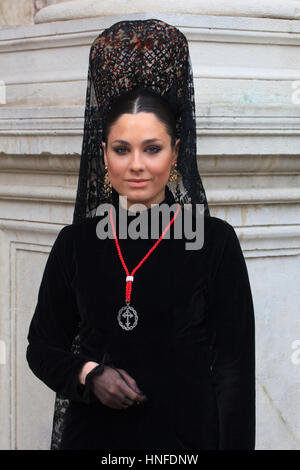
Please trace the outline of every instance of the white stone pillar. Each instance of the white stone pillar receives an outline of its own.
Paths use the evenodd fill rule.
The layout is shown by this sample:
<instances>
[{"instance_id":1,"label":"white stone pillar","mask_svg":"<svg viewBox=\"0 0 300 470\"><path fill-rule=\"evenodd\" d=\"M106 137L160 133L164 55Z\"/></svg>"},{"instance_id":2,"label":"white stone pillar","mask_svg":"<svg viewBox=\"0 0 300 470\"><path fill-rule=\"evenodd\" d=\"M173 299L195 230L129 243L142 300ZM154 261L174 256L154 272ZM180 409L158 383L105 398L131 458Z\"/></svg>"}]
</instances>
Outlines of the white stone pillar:
<instances>
[{"instance_id":1,"label":"white stone pillar","mask_svg":"<svg viewBox=\"0 0 300 470\"><path fill-rule=\"evenodd\" d=\"M33 0L0 0L0 28L6 28L10 26L14 26L33 23Z\"/></svg>"},{"instance_id":2,"label":"white stone pillar","mask_svg":"<svg viewBox=\"0 0 300 470\"><path fill-rule=\"evenodd\" d=\"M67 2L63 2L55 5L51 5L41 10L35 17L35 23L41 23L91 17L100 17L114 15L126 15L134 13L142 13L146 11L151 11L159 14L164 13L213 15L263 18L300 19L300 1L288 0L283 1L281 0L187 0L183 2L182 0L175 0L163 2L160 0L121 0L74 0Z\"/></svg>"},{"instance_id":3,"label":"white stone pillar","mask_svg":"<svg viewBox=\"0 0 300 470\"><path fill-rule=\"evenodd\" d=\"M34 15L36 15L38 11L48 6L64 2L67 2L71 0L31 0L33 1Z\"/></svg>"}]
</instances>

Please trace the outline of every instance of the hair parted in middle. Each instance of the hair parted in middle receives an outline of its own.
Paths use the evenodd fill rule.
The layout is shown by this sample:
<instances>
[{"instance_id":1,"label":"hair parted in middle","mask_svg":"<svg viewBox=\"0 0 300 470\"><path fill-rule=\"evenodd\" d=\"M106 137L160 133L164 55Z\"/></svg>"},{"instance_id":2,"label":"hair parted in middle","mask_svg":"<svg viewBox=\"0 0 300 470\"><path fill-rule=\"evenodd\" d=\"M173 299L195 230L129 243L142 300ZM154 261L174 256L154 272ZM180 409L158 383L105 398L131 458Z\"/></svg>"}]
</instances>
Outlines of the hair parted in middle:
<instances>
[{"instance_id":1,"label":"hair parted in middle","mask_svg":"<svg viewBox=\"0 0 300 470\"><path fill-rule=\"evenodd\" d=\"M169 102L162 96L152 89L137 88L121 94L113 101L109 112L108 112L104 128L103 137L103 141L107 143L107 141L110 129L120 116L124 114L135 114L142 112L152 113L165 125L167 133L170 135L172 148L175 146L177 134L176 121L176 115Z\"/></svg>"}]
</instances>

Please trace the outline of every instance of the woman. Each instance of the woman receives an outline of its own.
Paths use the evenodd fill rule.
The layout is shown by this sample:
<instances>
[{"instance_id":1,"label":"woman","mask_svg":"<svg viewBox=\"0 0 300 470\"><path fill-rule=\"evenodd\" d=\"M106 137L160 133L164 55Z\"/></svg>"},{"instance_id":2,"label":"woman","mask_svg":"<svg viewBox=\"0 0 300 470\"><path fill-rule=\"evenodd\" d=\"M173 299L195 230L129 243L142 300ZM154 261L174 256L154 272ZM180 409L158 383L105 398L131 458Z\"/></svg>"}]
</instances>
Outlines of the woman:
<instances>
[{"instance_id":1,"label":"woman","mask_svg":"<svg viewBox=\"0 0 300 470\"><path fill-rule=\"evenodd\" d=\"M77 195L73 223L60 231L48 258L40 288L36 309L29 329L27 359L32 372L57 393L52 449L133 449L156 450L255 449L255 353L253 304L246 265L235 230L226 221L210 216L196 161L196 141L193 84L187 41L177 29L159 20L118 22L96 38L91 48L84 136ZM193 204L193 222L197 220L195 208L198 202L204 205L204 242L201 249L187 250L185 233L180 239L175 236L175 220L182 211L185 202ZM159 243L151 238L153 203L157 209L165 205L176 208L172 224L159 220ZM144 205L139 212L144 215L143 238L121 238L121 231L136 219L132 209L136 203ZM99 238L103 214L98 215L102 202L111 202L116 211L107 221L113 237Z\"/></svg>"}]
</instances>

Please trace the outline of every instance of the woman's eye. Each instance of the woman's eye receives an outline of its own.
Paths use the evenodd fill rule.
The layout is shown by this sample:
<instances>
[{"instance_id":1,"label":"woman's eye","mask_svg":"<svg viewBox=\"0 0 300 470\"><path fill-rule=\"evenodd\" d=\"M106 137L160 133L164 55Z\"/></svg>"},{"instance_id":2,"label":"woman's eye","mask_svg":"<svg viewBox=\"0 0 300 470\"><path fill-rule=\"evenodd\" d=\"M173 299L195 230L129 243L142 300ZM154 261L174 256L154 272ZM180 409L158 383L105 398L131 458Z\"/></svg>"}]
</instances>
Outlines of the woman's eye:
<instances>
[{"instance_id":1,"label":"woman's eye","mask_svg":"<svg viewBox=\"0 0 300 470\"><path fill-rule=\"evenodd\" d=\"M157 153L162 149L159 147L155 146L151 146L150 148L149 146L147 150L150 150L150 153Z\"/></svg>"},{"instance_id":2,"label":"woman's eye","mask_svg":"<svg viewBox=\"0 0 300 470\"><path fill-rule=\"evenodd\" d=\"M146 149L146 152L153 154L154 154L158 153L161 149L161 147L153 146L151 146ZM125 147L115 147L114 150L117 154L124 154L129 150Z\"/></svg>"},{"instance_id":3,"label":"woman's eye","mask_svg":"<svg viewBox=\"0 0 300 470\"><path fill-rule=\"evenodd\" d=\"M116 147L118 148L114 148L114 151L119 154L124 154L127 150L127 148L123 147Z\"/></svg>"}]
</instances>

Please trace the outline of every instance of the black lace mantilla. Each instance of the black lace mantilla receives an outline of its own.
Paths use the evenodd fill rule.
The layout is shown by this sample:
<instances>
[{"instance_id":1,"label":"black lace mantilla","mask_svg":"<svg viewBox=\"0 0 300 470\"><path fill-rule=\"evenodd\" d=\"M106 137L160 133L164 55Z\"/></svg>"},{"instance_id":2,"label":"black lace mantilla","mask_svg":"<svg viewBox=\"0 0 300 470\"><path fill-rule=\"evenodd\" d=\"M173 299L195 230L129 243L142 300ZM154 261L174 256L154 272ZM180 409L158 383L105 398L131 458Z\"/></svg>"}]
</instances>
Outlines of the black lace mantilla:
<instances>
[{"instance_id":1,"label":"black lace mantilla","mask_svg":"<svg viewBox=\"0 0 300 470\"><path fill-rule=\"evenodd\" d=\"M114 99L121 94L135 88L151 88L161 95L166 97L176 114L177 136L180 140L180 144L177 167L180 174L179 185L179 192L170 187L176 201L181 203L204 204L204 214L210 215L205 193L198 170L196 154L196 126L193 75L187 39L177 28L157 19L149 19L117 22L97 36L91 46L89 58L83 140L76 200L72 223L76 224L88 217L95 217L98 205L107 200L104 191L104 169L103 150L101 144L106 116ZM70 401L57 393L56 397L51 444L51 449L59 449L65 414ZM78 354L80 350L80 332L79 327L72 346L73 354Z\"/></svg>"}]
</instances>

